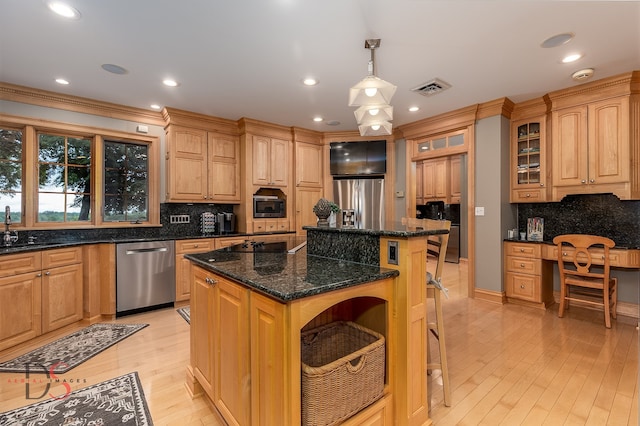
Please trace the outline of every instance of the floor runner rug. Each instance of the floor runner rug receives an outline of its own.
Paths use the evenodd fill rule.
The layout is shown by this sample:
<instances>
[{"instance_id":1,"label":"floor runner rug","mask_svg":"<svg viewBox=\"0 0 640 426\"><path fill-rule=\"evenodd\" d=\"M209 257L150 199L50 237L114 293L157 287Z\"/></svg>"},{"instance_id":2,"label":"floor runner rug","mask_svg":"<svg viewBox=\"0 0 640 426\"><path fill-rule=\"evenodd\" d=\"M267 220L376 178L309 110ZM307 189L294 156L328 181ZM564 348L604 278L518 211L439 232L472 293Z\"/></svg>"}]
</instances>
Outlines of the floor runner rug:
<instances>
[{"instance_id":1,"label":"floor runner rug","mask_svg":"<svg viewBox=\"0 0 640 426\"><path fill-rule=\"evenodd\" d=\"M6 362L0 363L0 372L26 372L27 370L31 373L65 373L85 361L147 326L149 324L122 324L98 323L87 327Z\"/></svg>"},{"instance_id":2,"label":"floor runner rug","mask_svg":"<svg viewBox=\"0 0 640 426\"><path fill-rule=\"evenodd\" d=\"M184 318L186 322L190 324L190 307L188 306L186 307L184 307L177 309L177 312Z\"/></svg>"},{"instance_id":3,"label":"floor runner rug","mask_svg":"<svg viewBox=\"0 0 640 426\"><path fill-rule=\"evenodd\" d=\"M153 425L152 420L137 373L134 372L71 392L60 399L50 399L0 414L0 426L35 425Z\"/></svg>"}]
</instances>

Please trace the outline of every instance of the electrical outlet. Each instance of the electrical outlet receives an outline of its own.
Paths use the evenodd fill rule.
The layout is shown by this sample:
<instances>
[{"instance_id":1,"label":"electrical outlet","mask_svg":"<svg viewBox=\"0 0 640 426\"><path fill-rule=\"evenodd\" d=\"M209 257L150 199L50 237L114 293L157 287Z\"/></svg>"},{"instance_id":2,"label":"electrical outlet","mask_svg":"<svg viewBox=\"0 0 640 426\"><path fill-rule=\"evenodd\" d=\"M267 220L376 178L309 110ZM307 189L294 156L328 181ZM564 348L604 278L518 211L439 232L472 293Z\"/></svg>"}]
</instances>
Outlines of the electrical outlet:
<instances>
[{"instance_id":1,"label":"electrical outlet","mask_svg":"<svg viewBox=\"0 0 640 426\"><path fill-rule=\"evenodd\" d=\"M388 241L387 262L389 264L398 265L398 256L399 258L398 249L398 241Z\"/></svg>"},{"instance_id":2,"label":"electrical outlet","mask_svg":"<svg viewBox=\"0 0 640 426\"><path fill-rule=\"evenodd\" d=\"M170 223L173 224L183 224L190 223L190 216L188 215L170 215Z\"/></svg>"}]
</instances>

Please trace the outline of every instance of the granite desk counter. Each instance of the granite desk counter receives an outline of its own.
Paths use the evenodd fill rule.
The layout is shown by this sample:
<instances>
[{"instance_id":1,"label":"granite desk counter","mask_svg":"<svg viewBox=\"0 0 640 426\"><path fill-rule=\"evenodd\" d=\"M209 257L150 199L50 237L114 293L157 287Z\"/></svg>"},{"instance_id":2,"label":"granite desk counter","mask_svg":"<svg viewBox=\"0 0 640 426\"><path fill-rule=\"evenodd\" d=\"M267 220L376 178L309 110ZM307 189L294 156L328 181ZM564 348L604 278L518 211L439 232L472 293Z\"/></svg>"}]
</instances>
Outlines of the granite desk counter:
<instances>
[{"instance_id":1,"label":"granite desk counter","mask_svg":"<svg viewBox=\"0 0 640 426\"><path fill-rule=\"evenodd\" d=\"M426 283L426 236L448 232L444 230L404 229L360 230L307 228L307 246L296 253L236 253L229 249L187 256L192 263L191 311L191 363L187 368L187 388L193 396L205 392L229 424L272 424L301 425L301 331L337 320L353 321L385 336L386 366L384 393L378 400L348 419L347 424L370 424L376 419L377 424L411 425L429 425L426 374ZM388 264L388 249L395 246L394 264ZM352 260L355 245L362 257L357 262ZM370 253L379 253L376 259Z\"/></svg>"}]
</instances>

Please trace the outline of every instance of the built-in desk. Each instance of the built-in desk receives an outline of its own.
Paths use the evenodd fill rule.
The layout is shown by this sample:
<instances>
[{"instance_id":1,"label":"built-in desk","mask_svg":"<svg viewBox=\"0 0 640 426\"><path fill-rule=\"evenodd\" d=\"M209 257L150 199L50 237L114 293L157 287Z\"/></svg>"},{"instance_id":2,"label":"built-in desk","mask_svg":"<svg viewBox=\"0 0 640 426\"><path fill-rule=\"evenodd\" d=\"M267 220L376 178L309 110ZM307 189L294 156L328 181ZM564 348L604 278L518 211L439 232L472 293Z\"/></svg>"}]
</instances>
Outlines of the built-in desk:
<instances>
[{"instance_id":1,"label":"built-in desk","mask_svg":"<svg viewBox=\"0 0 640 426\"><path fill-rule=\"evenodd\" d=\"M504 284L507 301L515 303L525 304L544 309L555 303L553 293L553 265L558 259L557 246L549 242L535 242L515 240L504 240ZM612 248L609 254L611 267L631 269L640 269L640 249ZM604 250L599 248L590 249L595 264L603 264ZM566 256L569 261L573 248L565 248Z\"/></svg>"}]
</instances>

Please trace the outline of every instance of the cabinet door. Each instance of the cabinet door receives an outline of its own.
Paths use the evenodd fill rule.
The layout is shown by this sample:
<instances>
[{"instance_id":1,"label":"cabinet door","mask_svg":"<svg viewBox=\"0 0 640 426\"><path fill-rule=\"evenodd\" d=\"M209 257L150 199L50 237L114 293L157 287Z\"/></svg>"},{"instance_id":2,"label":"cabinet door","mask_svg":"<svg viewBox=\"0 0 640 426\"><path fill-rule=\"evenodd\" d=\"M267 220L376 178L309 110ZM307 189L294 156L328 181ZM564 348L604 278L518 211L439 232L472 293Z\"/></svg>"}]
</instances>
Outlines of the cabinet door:
<instances>
[{"instance_id":1,"label":"cabinet door","mask_svg":"<svg viewBox=\"0 0 640 426\"><path fill-rule=\"evenodd\" d=\"M315 187L322 187L323 177L323 163L322 159L323 147L319 145L297 142L296 145L296 159L295 163L296 171L296 186Z\"/></svg>"},{"instance_id":2,"label":"cabinet door","mask_svg":"<svg viewBox=\"0 0 640 426\"><path fill-rule=\"evenodd\" d=\"M215 378L214 387L214 403L229 425L248 425L250 418L251 379L250 375L249 344L249 290L222 278L215 276L217 292L213 319L209 326L213 324L215 328L214 339L215 354L214 359Z\"/></svg>"},{"instance_id":3,"label":"cabinet door","mask_svg":"<svg viewBox=\"0 0 640 426\"><path fill-rule=\"evenodd\" d=\"M259 136L253 136L252 143L252 176L253 176L252 180L254 185L270 185L270 177L269 173L271 157L270 154L270 149L271 139Z\"/></svg>"},{"instance_id":4,"label":"cabinet door","mask_svg":"<svg viewBox=\"0 0 640 426\"><path fill-rule=\"evenodd\" d=\"M317 223L317 218L313 210L314 206L322 196L322 190L319 188L296 188L296 213L295 217L296 221L296 233L299 235L306 235L306 231L301 228L304 226L315 226Z\"/></svg>"},{"instance_id":5,"label":"cabinet door","mask_svg":"<svg viewBox=\"0 0 640 426\"><path fill-rule=\"evenodd\" d=\"M225 138L209 134L209 178L210 188L209 193L211 201L235 202L240 202L239 143L237 138L229 137Z\"/></svg>"},{"instance_id":6,"label":"cabinet door","mask_svg":"<svg viewBox=\"0 0 640 426\"><path fill-rule=\"evenodd\" d=\"M436 185L435 181L436 175L436 164L433 160L423 161L423 177L422 175L423 183L423 197L425 202L436 198Z\"/></svg>"},{"instance_id":7,"label":"cabinet door","mask_svg":"<svg viewBox=\"0 0 640 426\"><path fill-rule=\"evenodd\" d=\"M81 320L83 315L83 285L82 264L71 265L43 270L42 291L42 332L45 333L60 328L64 326Z\"/></svg>"},{"instance_id":8,"label":"cabinet door","mask_svg":"<svg viewBox=\"0 0 640 426\"><path fill-rule=\"evenodd\" d=\"M191 327L190 325L191 364L194 375L209 397L213 400L213 375L214 341L213 336L214 330L213 321L215 305L214 300L215 289L210 282L210 273L199 267L192 266L192 281L190 307Z\"/></svg>"},{"instance_id":9,"label":"cabinet door","mask_svg":"<svg viewBox=\"0 0 640 426\"><path fill-rule=\"evenodd\" d=\"M41 281L40 274L35 272L22 274L8 277L0 278L0 351L17 344L31 339L41 334Z\"/></svg>"},{"instance_id":10,"label":"cabinet door","mask_svg":"<svg viewBox=\"0 0 640 426\"><path fill-rule=\"evenodd\" d=\"M416 205L424 205L423 179L423 161L417 161L416 164L416 175L415 173L416 179Z\"/></svg>"},{"instance_id":11,"label":"cabinet door","mask_svg":"<svg viewBox=\"0 0 640 426\"><path fill-rule=\"evenodd\" d=\"M285 140L271 139L270 164L270 184L274 186L283 187L288 186L289 178L290 159L289 148L290 142Z\"/></svg>"},{"instance_id":12,"label":"cabinet door","mask_svg":"<svg viewBox=\"0 0 640 426\"><path fill-rule=\"evenodd\" d=\"M204 252L210 251L214 249L214 239L195 239L193 240L186 240L176 241L176 301L180 301L189 300L191 288L191 262L184 258L184 254Z\"/></svg>"},{"instance_id":13,"label":"cabinet door","mask_svg":"<svg viewBox=\"0 0 640 426\"><path fill-rule=\"evenodd\" d=\"M449 194L449 161L448 157L443 159L440 159L435 162L435 194L436 198L441 199L447 199Z\"/></svg>"},{"instance_id":14,"label":"cabinet door","mask_svg":"<svg viewBox=\"0 0 640 426\"><path fill-rule=\"evenodd\" d=\"M199 130L175 127L169 130L167 137L167 186L168 198L173 201L188 201L201 202L206 200L208 196L207 151L207 132Z\"/></svg>"},{"instance_id":15,"label":"cabinet door","mask_svg":"<svg viewBox=\"0 0 640 426\"><path fill-rule=\"evenodd\" d=\"M284 305L254 292L251 295L251 307L250 320L252 333L251 334L251 425L273 425L282 424L283 416L286 411L284 366L286 358L285 351L285 340L286 332L284 318Z\"/></svg>"},{"instance_id":16,"label":"cabinet door","mask_svg":"<svg viewBox=\"0 0 640 426\"><path fill-rule=\"evenodd\" d=\"M599 184L629 182L630 170L629 129L629 100L627 96L589 104L588 109L589 161L589 184Z\"/></svg>"},{"instance_id":17,"label":"cabinet door","mask_svg":"<svg viewBox=\"0 0 640 426\"><path fill-rule=\"evenodd\" d=\"M553 166L552 181L554 187L563 186L573 186L586 184L588 180L588 157L587 134L587 106L578 106L555 111L552 115L553 148L552 159Z\"/></svg>"},{"instance_id":18,"label":"cabinet door","mask_svg":"<svg viewBox=\"0 0 640 426\"><path fill-rule=\"evenodd\" d=\"M461 166L461 156L455 156L450 159L450 204L459 204L461 201L461 175L462 171Z\"/></svg>"}]
</instances>

